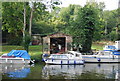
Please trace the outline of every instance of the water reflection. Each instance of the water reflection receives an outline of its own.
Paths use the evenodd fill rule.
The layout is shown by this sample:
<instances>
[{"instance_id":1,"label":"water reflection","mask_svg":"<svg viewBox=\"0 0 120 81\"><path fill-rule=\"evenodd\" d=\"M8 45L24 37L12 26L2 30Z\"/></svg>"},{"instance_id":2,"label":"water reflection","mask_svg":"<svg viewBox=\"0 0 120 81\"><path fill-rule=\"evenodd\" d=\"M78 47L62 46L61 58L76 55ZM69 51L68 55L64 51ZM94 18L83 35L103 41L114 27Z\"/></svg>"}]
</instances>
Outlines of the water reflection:
<instances>
[{"instance_id":1,"label":"water reflection","mask_svg":"<svg viewBox=\"0 0 120 81\"><path fill-rule=\"evenodd\" d=\"M90 63L92 64L87 63L89 64L79 65L49 65L35 64L34 67L29 66L31 65L15 64L4 64L0 65L1 69L0 67L0 72L2 75L0 77L2 76L3 79L118 79L118 78L120 74L119 64L94 64Z\"/></svg>"},{"instance_id":2,"label":"water reflection","mask_svg":"<svg viewBox=\"0 0 120 81\"><path fill-rule=\"evenodd\" d=\"M42 71L42 78L45 79L117 79L118 77L119 71L118 71L119 69L118 68L119 64L87 64L83 65L45 65Z\"/></svg>"},{"instance_id":3,"label":"water reflection","mask_svg":"<svg viewBox=\"0 0 120 81\"><path fill-rule=\"evenodd\" d=\"M43 75L43 79L53 79L55 75L55 78L60 79L64 79L62 78L67 79L72 79L72 78L76 76L74 75L81 75L82 71L83 65L75 65L77 66L73 65L45 65L45 66L42 71Z\"/></svg>"},{"instance_id":4,"label":"water reflection","mask_svg":"<svg viewBox=\"0 0 120 81\"><path fill-rule=\"evenodd\" d=\"M14 79L26 78L27 76L30 72L30 65L26 64L28 65L20 64L1 64L2 66L1 65L2 69L2 75L6 75L7 79L9 76L9 78ZM4 76L4 78L5 78L5 77Z\"/></svg>"}]
</instances>

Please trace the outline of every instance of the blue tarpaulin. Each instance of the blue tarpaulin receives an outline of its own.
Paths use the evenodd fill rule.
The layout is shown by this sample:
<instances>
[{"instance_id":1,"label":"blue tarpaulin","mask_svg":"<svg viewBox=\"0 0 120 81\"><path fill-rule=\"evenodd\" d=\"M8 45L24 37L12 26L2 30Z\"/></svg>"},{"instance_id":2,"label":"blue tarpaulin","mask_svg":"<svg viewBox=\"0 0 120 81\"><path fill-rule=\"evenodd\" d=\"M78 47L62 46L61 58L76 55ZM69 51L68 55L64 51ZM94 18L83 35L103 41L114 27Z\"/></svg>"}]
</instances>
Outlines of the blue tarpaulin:
<instances>
[{"instance_id":1,"label":"blue tarpaulin","mask_svg":"<svg viewBox=\"0 0 120 81\"><path fill-rule=\"evenodd\" d=\"M26 59L30 59L30 55L28 54L26 50L14 50L10 51L7 55L7 56L11 56L20 57Z\"/></svg>"},{"instance_id":2,"label":"blue tarpaulin","mask_svg":"<svg viewBox=\"0 0 120 81\"><path fill-rule=\"evenodd\" d=\"M108 46L108 49L116 49L116 47L114 46Z\"/></svg>"}]
</instances>

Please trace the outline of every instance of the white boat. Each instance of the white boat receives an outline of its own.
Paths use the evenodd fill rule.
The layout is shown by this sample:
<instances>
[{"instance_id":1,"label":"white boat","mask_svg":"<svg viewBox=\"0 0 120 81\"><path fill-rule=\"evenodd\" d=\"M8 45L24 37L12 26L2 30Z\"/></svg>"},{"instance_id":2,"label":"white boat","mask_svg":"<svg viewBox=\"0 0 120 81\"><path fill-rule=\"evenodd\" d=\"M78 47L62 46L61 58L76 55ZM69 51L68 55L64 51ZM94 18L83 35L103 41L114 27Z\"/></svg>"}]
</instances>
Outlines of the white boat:
<instances>
[{"instance_id":1,"label":"white boat","mask_svg":"<svg viewBox=\"0 0 120 81\"><path fill-rule=\"evenodd\" d=\"M43 54L43 56L42 57L45 63L47 64L61 64L62 65L62 64L84 64L84 60L82 59L81 53L75 52L75 51L69 51L68 53L65 53L65 54L50 54L49 56L47 54ZM47 56L48 56L48 57Z\"/></svg>"},{"instance_id":2,"label":"white boat","mask_svg":"<svg viewBox=\"0 0 120 81\"><path fill-rule=\"evenodd\" d=\"M82 56L85 61L85 62L89 63L87 62L91 63L90 62L96 63L94 62L99 63L97 62L102 63L103 61L103 63L107 62L105 63L116 63L120 62L120 58L119 55L120 57L120 52L115 51L117 52L113 51L99 51L99 53L95 55L82 55Z\"/></svg>"},{"instance_id":3,"label":"white boat","mask_svg":"<svg viewBox=\"0 0 120 81\"><path fill-rule=\"evenodd\" d=\"M99 63L103 62L112 63L116 63L120 62L120 49L119 51L120 47L120 41L115 41L115 45L105 45L105 48L104 46L103 51L99 51L97 54L91 55L82 55L82 56L86 63L87 62L99 62Z\"/></svg>"},{"instance_id":4,"label":"white boat","mask_svg":"<svg viewBox=\"0 0 120 81\"><path fill-rule=\"evenodd\" d=\"M28 64L31 62L33 63L34 62L30 59L30 55L26 52L28 51L22 50L13 50L8 53L4 54L0 56L0 63L13 63L17 64L21 63Z\"/></svg>"}]
</instances>

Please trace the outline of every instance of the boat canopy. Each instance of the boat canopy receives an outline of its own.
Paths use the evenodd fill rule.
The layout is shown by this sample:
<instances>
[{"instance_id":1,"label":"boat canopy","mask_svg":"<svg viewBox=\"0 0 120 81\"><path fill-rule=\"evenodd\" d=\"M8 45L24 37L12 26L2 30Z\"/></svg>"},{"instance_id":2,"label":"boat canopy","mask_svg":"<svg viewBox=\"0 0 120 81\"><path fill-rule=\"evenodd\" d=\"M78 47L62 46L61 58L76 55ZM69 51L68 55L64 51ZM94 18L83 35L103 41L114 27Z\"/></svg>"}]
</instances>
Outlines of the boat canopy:
<instances>
[{"instance_id":1,"label":"boat canopy","mask_svg":"<svg viewBox=\"0 0 120 81\"><path fill-rule=\"evenodd\" d=\"M116 49L116 47L111 45L112 46L108 46L108 49Z\"/></svg>"},{"instance_id":2,"label":"boat canopy","mask_svg":"<svg viewBox=\"0 0 120 81\"><path fill-rule=\"evenodd\" d=\"M116 47L111 45L110 45L106 47L108 48L106 49L112 49L110 50L115 49L116 49Z\"/></svg>"},{"instance_id":3,"label":"boat canopy","mask_svg":"<svg viewBox=\"0 0 120 81\"><path fill-rule=\"evenodd\" d=\"M7 56L11 56L20 57L26 59L30 59L30 55L28 54L26 50L14 50L10 51L7 55Z\"/></svg>"}]
</instances>

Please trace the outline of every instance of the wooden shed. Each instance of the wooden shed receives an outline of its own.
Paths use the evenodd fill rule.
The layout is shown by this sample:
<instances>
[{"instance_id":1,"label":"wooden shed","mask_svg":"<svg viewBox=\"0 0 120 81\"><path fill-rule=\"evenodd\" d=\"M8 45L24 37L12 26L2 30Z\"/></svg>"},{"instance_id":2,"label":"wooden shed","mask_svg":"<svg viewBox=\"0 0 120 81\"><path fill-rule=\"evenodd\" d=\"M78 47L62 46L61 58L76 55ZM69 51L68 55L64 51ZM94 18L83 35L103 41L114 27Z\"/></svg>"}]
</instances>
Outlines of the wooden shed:
<instances>
[{"instance_id":1,"label":"wooden shed","mask_svg":"<svg viewBox=\"0 0 120 81\"><path fill-rule=\"evenodd\" d=\"M58 32L53 34L48 35L45 37L43 37L43 53L51 54L62 53L67 52L65 51L71 50L71 44L73 40L72 41L72 36L62 33Z\"/></svg>"}]
</instances>

